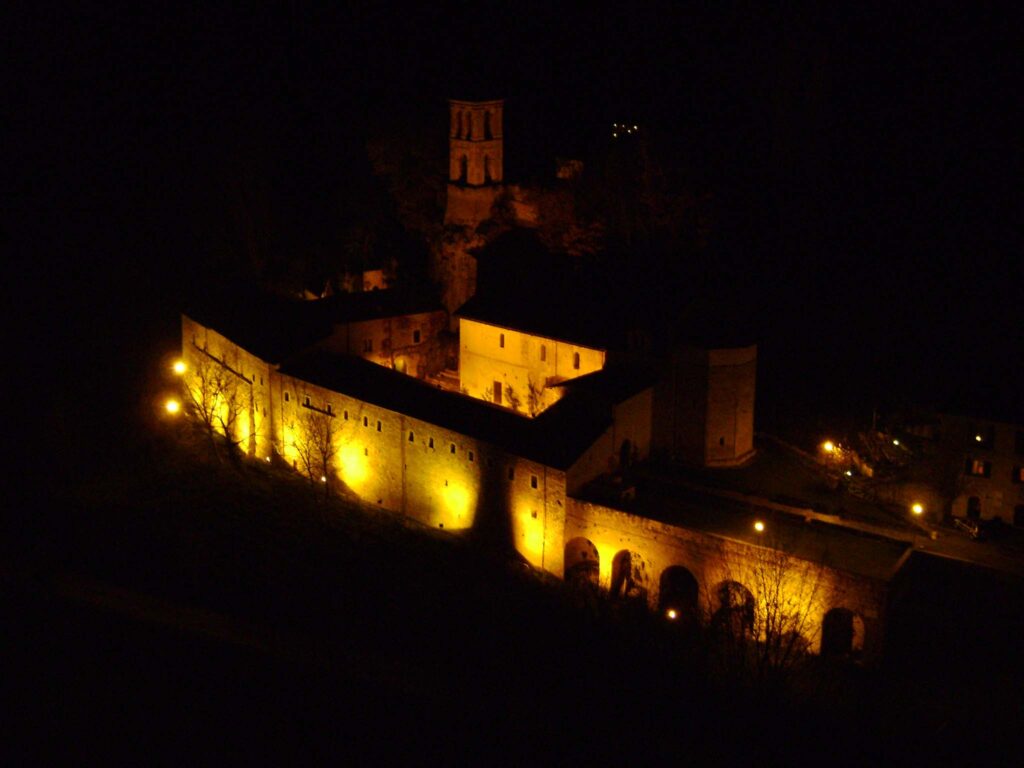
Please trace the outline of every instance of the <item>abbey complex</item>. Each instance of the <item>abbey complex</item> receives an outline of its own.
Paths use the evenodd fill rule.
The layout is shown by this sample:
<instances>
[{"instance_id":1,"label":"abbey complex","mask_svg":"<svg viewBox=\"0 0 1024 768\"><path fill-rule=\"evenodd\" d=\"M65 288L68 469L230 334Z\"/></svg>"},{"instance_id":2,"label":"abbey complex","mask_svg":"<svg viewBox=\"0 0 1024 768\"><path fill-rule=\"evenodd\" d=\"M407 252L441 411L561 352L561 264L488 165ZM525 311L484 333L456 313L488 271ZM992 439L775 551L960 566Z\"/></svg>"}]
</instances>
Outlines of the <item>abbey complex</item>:
<instances>
[{"instance_id":1,"label":"abbey complex","mask_svg":"<svg viewBox=\"0 0 1024 768\"><path fill-rule=\"evenodd\" d=\"M651 462L723 474L754 461L757 347L748 339L725 345L660 334L644 317L590 287L585 275L562 264L568 257L538 251L529 237L546 205L545 193L505 183L502 101L451 101L447 198L443 241L431 249L431 269L438 293L425 296L393 287L249 307L248 312L191 311L181 319L186 388L195 414L259 461L282 462L318 482L446 532L467 533L514 551L529 565L586 589L602 589L665 613L670 619L729 622L755 635L770 630L769 599L787 616L801 617L791 630L810 649L873 659L881 647L888 587L912 547L905 540L870 535L778 506L767 531L756 516L715 511L736 501L690 486L686 502L640 503L632 484L633 473ZM515 224L495 238L487 225L499 207ZM558 177L575 172L571 163L559 167Z\"/></svg>"}]
</instances>

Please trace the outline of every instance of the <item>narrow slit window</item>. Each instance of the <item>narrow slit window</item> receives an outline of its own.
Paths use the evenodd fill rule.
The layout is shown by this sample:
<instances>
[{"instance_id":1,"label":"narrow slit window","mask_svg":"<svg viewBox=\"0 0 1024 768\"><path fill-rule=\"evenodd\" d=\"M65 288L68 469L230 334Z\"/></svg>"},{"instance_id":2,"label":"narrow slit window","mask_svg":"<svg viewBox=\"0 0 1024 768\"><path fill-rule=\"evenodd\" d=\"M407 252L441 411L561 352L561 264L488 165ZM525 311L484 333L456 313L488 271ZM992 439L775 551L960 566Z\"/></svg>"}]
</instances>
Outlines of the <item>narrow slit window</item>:
<instances>
[{"instance_id":1,"label":"narrow slit window","mask_svg":"<svg viewBox=\"0 0 1024 768\"><path fill-rule=\"evenodd\" d=\"M456 451L456 447L455 443L451 443L450 446L450 453L455 455Z\"/></svg>"},{"instance_id":2,"label":"narrow slit window","mask_svg":"<svg viewBox=\"0 0 1024 768\"><path fill-rule=\"evenodd\" d=\"M382 430L382 422L379 420L377 420L376 425L376 431L381 432Z\"/></svg>"},{"instance_id":3,"label":"narrow slit window","mask_svg":"<svg viewBox=\"0 0 1024 768\"><path fill-rule=\"evenodd\" d=\"M290 400L290 394L286 391L284 394L284 398L285 402L289 402Z\"/></svg>"},{"instance_id":4,"label":"narrow slit window","mask_svg":"<svg viewBox=\"0 0 1024 768\"><path fill-rule=\"evenodd\" d=\"M540 362L546 362L546 345L542 344L540 347Z\"/></svg>"},{"instance_id":5,"label":"narrow slit window","mask_svg":"<svg viewBox=\"0 0 1024 768\"><path fill-rule=\"evenodd\" d=\"M537 489L538 487L538 477L535 475L531 475L531 488L533 489Z\"/></svg>"},{"instance_id":6,"label":"narrow slit window","mask_svg":"<svg viewBox=\"0 0 1024 768\"><path fill-rule=\"evenodd\" d=\"M579 352L574 352L573 361L573 367L576 371L580 369L580 356Z\"/></svg>"},{"instance_id":7,"label":"narrow slit window","mask_svg":"<svg viewBox=\"0 0 1024 768\"><path fill-rule=\"evenodd\" d=\"M505 345L505 337L504 333L500 333L499 336L499 347L504 349Z\"/></svg>"},{"instance_id":8,"label":"narrow slit window","mask_svg":"<svg viewBox=\"0 0 1024 768\"><path fill-rule=\"evenodd\" d=\"M410 443L415 442L415 438L413 430L408 433L408 440Z\"/></svg>"},{"instance_id":9,"label":"narrow slit window","mask_svg":"<svg viewBox=\"0 0 1024 768\"><path fill-rule=\"evenodd\" d=\"M364 416L362 422L363 422L363 426L366 427L368 426L368 417Z\"/></svg>"}]
</instances>

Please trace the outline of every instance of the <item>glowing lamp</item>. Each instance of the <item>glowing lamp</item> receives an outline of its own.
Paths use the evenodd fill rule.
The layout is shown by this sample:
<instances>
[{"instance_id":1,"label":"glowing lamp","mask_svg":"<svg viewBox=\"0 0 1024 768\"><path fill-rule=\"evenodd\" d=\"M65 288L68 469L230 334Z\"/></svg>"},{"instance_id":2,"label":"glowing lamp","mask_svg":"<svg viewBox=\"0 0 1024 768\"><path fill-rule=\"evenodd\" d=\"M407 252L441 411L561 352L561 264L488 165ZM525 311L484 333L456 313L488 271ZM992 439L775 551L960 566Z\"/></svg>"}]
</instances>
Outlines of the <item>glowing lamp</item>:
<instances>
[{"instance_id":1,"label":"glowing lamp","mask_svg":"<svg viewBox=\"0 0 1024 768\"><path fill-rule=\"evenodd\" d=\"M756 532L761 533L765 530L765 524L759 520L754 523L754 528Z\"/></svg>"},{"instance_id":2,"label":"glowing lamp","mask_svg":"<svg viewBox=\"0 0 1024 768\"><path fill-rule=\"evenodd\" d=\"M975 441L978 442L982 442L983 440L982 436L979 434L980 435L975 435Z\"/></svg>"},{"instance_id":3,"label":"glowing lamp","mask_svg":"<svg viewBox=\"0 0 1024 768\"><path fill-rule=\"evenodd\" d=\"M836 448L835 444L831 441L827 439L822 445L823 450L828 453L833 453Z\"/></svg>"},{"instance_id":4,"label":"glowing lamp","mask_svg":"<svg viewBox=\"0 0 1024 768\"><path fill-rule=\"evenodd\" d=\"M851 470L846 470L844 474L848 477L852 477L852 473L853 474Z\"/></svg>"},{"instance_id":5,"label":"glowing lamp","mask_svg":"<svg viewBox=\"0 0 1024 768\"><path fill-rule=\"evenodd\" d=\"M186 370L186 365L183 361L179 360L173 363L173 372L178 375L184 374Z\"/></svg>"},{"instance_id":6,"label":"glowing lamp","mask_svg":"<svg viewBox=\"0 0 1024 768\"><path fill-rule=\"evenodd\" d=\"M179 413L181 408L181 404L177 400L173 399L169 399L165 402L164 407L168 413L173 415Z\"/></svg>"},{"instance_id":7,"label":"glowing lamp","mask_svg":"<svg viewBox=\"0 0 1024 768\"><path fill-rule=\"evenodd\" d=\"M924 506L919 502L912 505L911 510L915 515L919 515L923 514L924 510Z\"/></svg>"},{"instance_id":8,"label":"glowing lamp","mask_svg":"<svg viewBox=\"0 0 1024 768\"><path fill-rule=\"evenodd\" d=\"M893 439L892 443L894 446L898 446L900 445L900 441L897 439Z\"/></svg>"},{"instance_id":9,"label":"glowing lamp","mask_svg":"<svg viewBox=\"0 0 1024 768\"><path fill-rule=\"evenodd\" d=\"M666 617L671 620L675 620L678 616L677 610L673 609L668 609L666 613Z\"/></svg>"},{"instance_id":10,"label":"glowing lamp","mask_svg":"<svg viewBox=\"0 0 1024 768\"><path fill-rule=\"evenodd\" d=\"M327 480L326 476L322 475L320 479L322 483L326 483L326 479Z\"/></svg>"}]
</instances>

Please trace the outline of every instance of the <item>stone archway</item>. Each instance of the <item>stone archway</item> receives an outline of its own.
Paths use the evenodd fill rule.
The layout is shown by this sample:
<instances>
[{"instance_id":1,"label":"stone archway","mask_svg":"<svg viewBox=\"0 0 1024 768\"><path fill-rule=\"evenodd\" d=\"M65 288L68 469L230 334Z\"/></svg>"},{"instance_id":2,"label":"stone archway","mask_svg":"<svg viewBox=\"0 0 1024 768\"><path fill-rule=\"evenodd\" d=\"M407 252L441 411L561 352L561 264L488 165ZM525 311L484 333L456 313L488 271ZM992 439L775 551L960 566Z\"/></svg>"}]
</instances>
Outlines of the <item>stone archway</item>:
<instances>
[{"instance_id":1,"label":"stone archway","mask_svg":"<svg viewBox=\"0 0 1024 768\"><path fill-rule=\"evenodd\" d=\"M564 580L572 586L591 586L595 588L599 585L600 571L600 557L596 546L588 539L581 537L571 539L566 543L564 551Z\"/></svg>"},{"instance_id":2,"label":"stone archway","mask_svg":"<svg viewBox=\"0 0 1024 768\"><path fill-rule=\"evenodd\" d=\"M613 597L620 597L631 600L646 601L649 588L650 571L643 556L632 550L622 550L615 555L612 562L610 592Z\"/></svg>"},{"instance_id":3,"label":"stone archway","mask_svg":"<svg viewBox=\"0 0 1024 768\"><path fill-rule=\"evenodd\" d=\"M716 607L712 619L712 627L718 631L735 638L748 636L753 633L755 613L755 600L751 591L739 582L728 580L718 584L713 593Z\"/></svg>"},{"instance_id":4,"label":"stone archway","mask_svg":"<svg viewBox=\"0 0 1024 768\"><path fill-rule=\"evenodd\" d=\"M659 582L659 595L658 602L659 612L673 619L683 619L694 620L698 618L699 610L699 584L693 573L683 566L668 566L662 573Z\"/></svg>"},{"instance_id":5,"label":"stone archway","mask_svg":"<svg viewBox=\"0 0 1024 768\"><path fill-rule=\"evenodd\" d=\"M864 636L864 623L862 618L851 610L844 608L833 608L824 615L822 623L821 656L857 658L863 650Z\"/></svg>"}]
</instances>

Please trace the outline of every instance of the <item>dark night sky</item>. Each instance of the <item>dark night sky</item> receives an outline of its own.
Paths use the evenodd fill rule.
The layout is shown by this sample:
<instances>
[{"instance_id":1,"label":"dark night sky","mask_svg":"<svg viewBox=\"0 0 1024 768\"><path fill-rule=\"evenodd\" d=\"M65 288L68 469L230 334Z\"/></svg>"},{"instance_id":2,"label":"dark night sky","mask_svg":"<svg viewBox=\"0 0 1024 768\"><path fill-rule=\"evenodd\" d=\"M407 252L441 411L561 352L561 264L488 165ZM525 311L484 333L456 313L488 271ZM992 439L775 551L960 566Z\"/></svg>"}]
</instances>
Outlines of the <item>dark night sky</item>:
<instances>
[{"instance_id":1,"label":"dark night sky","mask_svg":"<svg viewBox=\"0 0 1024 768\"><path fill-rule=\"evenodd\" d=\"M291 232L327 227L332 194L366 169L364 145L379 123L422 122L444 142L446 97L505 97L509 153L544 157L585 147L615 119L636 120L671 135L699 183L715 191L729 236L723 264L756 295L761 317L761 412L812 397L817 407L913 398L942 405L956 399L974 408L1023 418L1020 140L1010 121L1019 90L1019 58L1009 46L1009 21L969 5L917 10L768 10L753 2L694 12L675 6L621 4L610 10L570 13L553 4L533 8L525 4L452 12L437 4L414 12L380 5L361 9L252 11L221 7L178 13L109 9L73 14L22 13L13 28L12 166L16 284L25 317L40 319L30 339L32 358L57 392L68 375L97 357L96 337L110 366L152 364L144 355L178 310L218 204L218 180L227 162L253 162L267 181Z\"/></svg>"}]
</instances>

